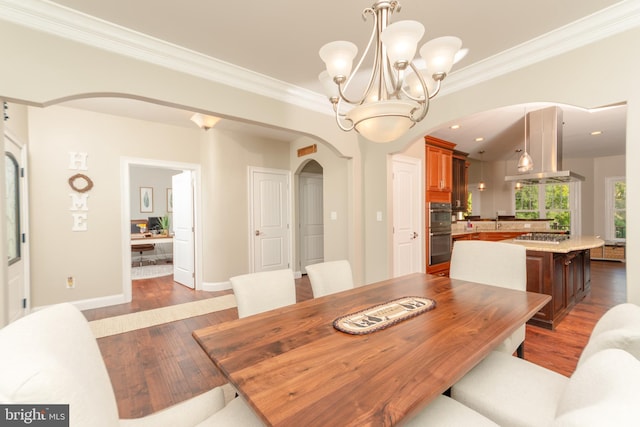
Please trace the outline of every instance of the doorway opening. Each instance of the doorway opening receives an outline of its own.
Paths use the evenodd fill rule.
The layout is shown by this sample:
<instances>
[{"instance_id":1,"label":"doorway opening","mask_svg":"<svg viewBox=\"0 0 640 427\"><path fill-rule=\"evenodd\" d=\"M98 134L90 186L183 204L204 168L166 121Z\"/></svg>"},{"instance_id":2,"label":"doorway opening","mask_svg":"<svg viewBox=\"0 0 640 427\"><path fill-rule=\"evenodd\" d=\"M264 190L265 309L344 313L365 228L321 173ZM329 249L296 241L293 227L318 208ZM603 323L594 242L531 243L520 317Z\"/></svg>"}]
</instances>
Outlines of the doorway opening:
<instances>
[{"instance_id":1,"label":"doorway opening","mask_svg":"<svg viewBox=\"0 0 640 427\"><path fill-rule=\"evenodd\" d=\"M147 278L172 275L174 284L180 284L193 289L201 289L201 242L196 233L200 228L200 210L199 195L200 169L199 165L149 159L123 159L121 165L123 188L122 214L123 234L123 292L127 301L132 301L133 280L141 278L136 270L140 267L146 270ZM140 245L144 245L148 249L140 251Z\"/></svg>"},{"instance_id":2,"label":"doorway opening","mask_svg":"<svg viewBox=\"0 0 640 427\"><path fill-rule=\"evenodd\" d=\"M298 255L300 274L306 274L306 266L322 262L324 261L324 225L323 202L323 168L316 160L311 160L303 166L298 176L298 216L299 220L298 251Z\"/></svg>"},{"instance_id":3,"label":"doorway opening","mask_svg":"<svg viewBox=\"0 0 640 427\"><path fill-rule=\"evenodd\" d=\"M30 295L29 255L28 226L28 185L26 174L22 173L27 164L27 147L19 141L17 137L5 130L4 135L5 161L6 214L5 225L7 232L7 282L6 303L7 321L11 323L29 312L31 306Z\"/></svg>"}]
</instances>

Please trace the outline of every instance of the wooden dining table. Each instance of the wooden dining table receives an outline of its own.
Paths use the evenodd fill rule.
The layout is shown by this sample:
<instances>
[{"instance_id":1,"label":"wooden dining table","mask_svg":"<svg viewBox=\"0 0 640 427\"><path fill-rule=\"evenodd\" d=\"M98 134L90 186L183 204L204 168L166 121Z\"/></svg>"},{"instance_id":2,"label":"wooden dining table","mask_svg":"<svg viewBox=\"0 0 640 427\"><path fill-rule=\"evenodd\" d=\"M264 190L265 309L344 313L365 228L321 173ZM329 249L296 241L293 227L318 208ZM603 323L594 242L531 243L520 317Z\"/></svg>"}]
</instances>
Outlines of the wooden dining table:
<instances>
[{"instance_id":1,"label":"wooden dining table","mask_svg":"<svg viewBox=\"0 0 640 427\"><path fill-rule=\"evenodd\" d=\"M275 426L389 426L399 424L415 415L433 399L448 389L520 326L524 324L551 299L546 295L508 289L424 274L416 273L309 300L252 316L219 324L194 331L193 336L215 364L265 424ZM343 333L333 326L336 319L407 295L435 300L435 308L383 329L361 335Z\"/></svg>"}]
</instances>

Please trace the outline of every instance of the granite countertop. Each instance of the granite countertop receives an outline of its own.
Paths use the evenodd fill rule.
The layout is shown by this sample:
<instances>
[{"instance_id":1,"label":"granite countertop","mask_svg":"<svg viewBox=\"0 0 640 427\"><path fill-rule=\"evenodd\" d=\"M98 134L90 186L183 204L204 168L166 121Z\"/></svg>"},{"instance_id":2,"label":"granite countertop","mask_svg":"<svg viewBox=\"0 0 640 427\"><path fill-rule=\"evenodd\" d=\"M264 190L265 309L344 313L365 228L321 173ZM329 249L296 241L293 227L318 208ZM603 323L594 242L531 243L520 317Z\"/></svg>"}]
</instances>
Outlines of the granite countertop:
<instances>
[{"instance_id":1,"label":"granite countertop","mask_svg":"<svg viewBox=\"0 0 640 427\"><path fill-rule=\"evenodd\" d=\"M501 242L516 244L526 247L527 250L531 250L544 252L563 253L568 253L574 251L590 249L596 248L604 245L604 240L594 236L576 236L559 243L532 242L520 241L513 239L504 240Z\"/></svg>"}]
</instances>

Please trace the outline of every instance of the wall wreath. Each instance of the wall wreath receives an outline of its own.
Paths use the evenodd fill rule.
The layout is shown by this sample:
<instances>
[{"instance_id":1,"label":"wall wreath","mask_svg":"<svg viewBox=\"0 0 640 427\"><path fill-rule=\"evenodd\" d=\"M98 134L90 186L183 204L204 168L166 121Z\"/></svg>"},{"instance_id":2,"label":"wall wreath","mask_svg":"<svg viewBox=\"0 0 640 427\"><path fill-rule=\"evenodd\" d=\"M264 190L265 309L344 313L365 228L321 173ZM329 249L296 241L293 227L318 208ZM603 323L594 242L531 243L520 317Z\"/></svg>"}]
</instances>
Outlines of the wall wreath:
<instances>
[{"instance_id":1,"label":"wall wreath","mask_svg":"<svg viewBox=\"0 0 640 427\"><path fill-rule=\"evenodd\" d=\"M80 193L84 193L92 189L94 184L91 179L87 176L83 174L75 174L68 179L69 184L72 189ZM75 184L78 182L84 182L84 186L79 187Z\"/></svg>"}]
</instances>

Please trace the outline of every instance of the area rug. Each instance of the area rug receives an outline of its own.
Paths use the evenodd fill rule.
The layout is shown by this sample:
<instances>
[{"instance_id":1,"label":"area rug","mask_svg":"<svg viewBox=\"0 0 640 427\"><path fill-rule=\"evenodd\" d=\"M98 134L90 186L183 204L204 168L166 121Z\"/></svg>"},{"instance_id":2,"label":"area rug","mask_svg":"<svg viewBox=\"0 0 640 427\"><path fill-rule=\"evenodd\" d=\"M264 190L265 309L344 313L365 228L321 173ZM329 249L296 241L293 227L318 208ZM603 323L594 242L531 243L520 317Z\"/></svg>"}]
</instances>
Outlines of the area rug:
<instances>
[{"instance_id":1,"label":"area rug","mask_svg":"<svg viewBox=\"0 0 640 427\"><path fill-rule=\"evenodd\" d=\"M201 315L236 307L237 306L234 294L229 294L218 297L201 300L133 313L101 319L89 322L89 324L96 338L100 338L132 331Z\"/></svg>"},{"instance_id":2,"label":"area rug","mask_svg":"<svg viewBox=\"0 0 640 427\"><path fill-rule=\"evenodd\" d=\"M160 264L156 265L148 265L132 267L131 272L131 279L133 280L146 279L165 276L173 274L173 264Z\"/></svg>"}]
</instances>

